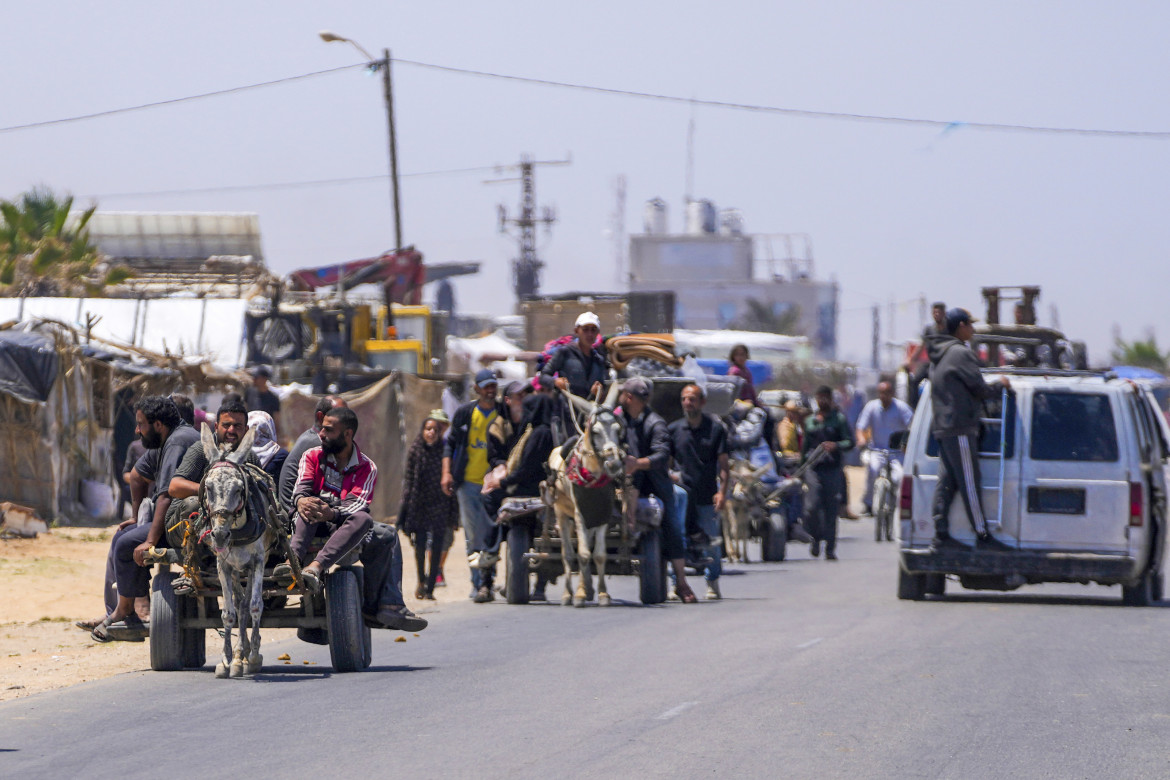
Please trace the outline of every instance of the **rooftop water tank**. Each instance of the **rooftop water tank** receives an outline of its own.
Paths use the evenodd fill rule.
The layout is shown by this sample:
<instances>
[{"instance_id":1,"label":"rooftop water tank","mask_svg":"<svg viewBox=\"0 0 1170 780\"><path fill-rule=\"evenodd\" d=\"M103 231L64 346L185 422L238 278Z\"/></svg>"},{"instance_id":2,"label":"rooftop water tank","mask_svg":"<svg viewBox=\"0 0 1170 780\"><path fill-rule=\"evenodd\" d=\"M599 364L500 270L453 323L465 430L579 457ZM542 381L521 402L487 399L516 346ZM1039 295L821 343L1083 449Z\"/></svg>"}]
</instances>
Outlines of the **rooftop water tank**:
<instances>
[{"instance_id":1,"label":"rooftop water tank","mask_svg":"<svg viewBox=\"0 0 1170 780\"><path fill-rule=\"evenodd\" d=\"M709 200L702 199L689 201L686 206L686 234L693 235L715 234L716 230L716 210L714 204Z\"/></svg>"},{"instance_id":2,"label":"rooftop water tank","mask_svg":"<svg viewBox=\"0 0 1170 780\"><path fill-rule=\"evenodd\" d=\"M668 227L667 203L660 198L655 198L646 202L644 209L644 232L649 235L666 235Z\"/></svg>"}]
</instances>

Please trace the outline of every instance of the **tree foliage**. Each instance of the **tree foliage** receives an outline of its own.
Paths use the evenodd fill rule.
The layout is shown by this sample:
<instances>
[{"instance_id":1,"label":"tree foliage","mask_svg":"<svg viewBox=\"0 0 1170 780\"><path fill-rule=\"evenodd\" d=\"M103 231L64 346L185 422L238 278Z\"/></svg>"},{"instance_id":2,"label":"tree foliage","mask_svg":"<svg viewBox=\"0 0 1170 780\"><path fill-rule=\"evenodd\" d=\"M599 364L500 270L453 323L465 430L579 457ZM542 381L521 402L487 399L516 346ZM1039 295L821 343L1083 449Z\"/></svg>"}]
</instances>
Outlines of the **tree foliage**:
<instances>
[{"instance_id":1,"label":"tree foliage","mask_svg":"<svg viewBox=\"0 0 1170 780\"><path fill-rule=\"evenodd\" d=\"M12 200L0 200L0 296L74 296L99 294L104 285L119 283L130 276L126 268L106 268L96 246L91 242L87 225L96 210L96 204L81 212L75 220L69 220L74 201L71 195L60 198L48 189L37 187Z\"/></svg>"},{"instance_id":2,"label":"tree foliage","mask_svg":"<svg viewBox=\"0 0 1170 780\"><path fill-rule=\"evenodd\" d=\"M1114 365L1126 365L1147 368L1163 374L1170 373L1170 354L1163 354L1157 346L1155 337L1151 335L1148 339L1141 341L1126 342L1118 338L1112 353L1112 358Z\"/></svg>"},{"instance_id":3,"label":"tree foliage","mask_svg":"<svg viewBox=\"0 0 1170 780\"><path fill-rule=\"evenodd\" d=\"M772 306L753 298L748 298L744 301L748 309L729 326L736 329L785 335L802 335L799 330L800 308L794 305L788 307L778 312L774 310Z\"/></svg>"}]
</instances>

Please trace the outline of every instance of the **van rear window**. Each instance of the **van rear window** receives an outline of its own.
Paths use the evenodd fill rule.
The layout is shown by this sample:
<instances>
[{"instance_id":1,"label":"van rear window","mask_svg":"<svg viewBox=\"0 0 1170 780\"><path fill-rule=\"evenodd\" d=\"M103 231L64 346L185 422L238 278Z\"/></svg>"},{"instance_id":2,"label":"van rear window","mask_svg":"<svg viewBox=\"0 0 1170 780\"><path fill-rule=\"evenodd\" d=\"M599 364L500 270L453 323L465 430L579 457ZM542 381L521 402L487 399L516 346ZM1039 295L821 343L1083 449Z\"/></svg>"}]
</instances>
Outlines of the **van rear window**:
<instances>
[{"instance_id":1,"label":"van rear window","mask_svg":"<svg viewBox=\"0 0 1170 780\"><path fill-rule=\"evenodd\" d=\"M1111 403L1108 395L1047 391L1039 391L1033 397L1031 436L1031 456L1032 460L1063 461L1118 461L1119 449Z\"/></svg>"},{"instance_id":2,"label":"van rear window","mask_svg":"<svg viewBox=\"0 0 1170 780\"><path fill-rule=\"evenodd\" d=\"M1014 456L1016 408L1015 395L1008 395L1008 404L1006 412L1007 428L1006 440L1001 443L1001 419L1004 414L1001 395L997 395L982 402L979 444L979 453L983 456L1000 456L1001 444L1009 461ZM928 438L926 454L934 459L939 456L939 443L932 433Z\"/></svg>"}]
</instances>

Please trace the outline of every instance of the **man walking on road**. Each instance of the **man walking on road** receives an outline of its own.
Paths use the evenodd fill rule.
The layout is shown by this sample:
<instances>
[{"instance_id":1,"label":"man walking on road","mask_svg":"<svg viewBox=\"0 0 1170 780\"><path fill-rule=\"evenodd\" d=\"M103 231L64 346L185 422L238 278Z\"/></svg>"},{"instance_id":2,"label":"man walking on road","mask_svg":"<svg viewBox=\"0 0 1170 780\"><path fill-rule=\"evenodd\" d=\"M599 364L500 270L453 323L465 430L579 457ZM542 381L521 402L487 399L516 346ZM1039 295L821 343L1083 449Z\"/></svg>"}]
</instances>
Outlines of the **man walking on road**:
<instances>
[{"instance_id":1,"label":"man walking on road","mask_svg":"<svg viewBox=\"0 0 1170 780\"><path fill-rule=\"evenodd\" d=\"M876 451L888 449L890 434L908 430L913 416L913 411L908 404L895 398L892 384L884 380L877 385L878 398L867 403L860 414L856 427L857 443L860 448L870 444L871 451L867 460L866 485L863 500L863 515L872 515L874 484L885 462L885 457ZM901 479L902 469L902 452L896 451L890 453L893 483L896 488Z\"/></svg>"},{"instance_id":2,"label":"man walking on road","mask_svg":"<svg viewBox=\"0 0 1170 780\"><path fill-rule=\"evenodd\" d=\"M1008 377L1001 377L999 382L989 384L984 381L975 354L966 344L974 334L971 315L965 309L953 308L946 312L946 334L937 334L928 338L927 347L930 363L931 400L933 409L932 432L940 446L939 468L932 509L935 531L932 548L936 550L949 548L969 549L949 535L949 511L956 491L961 495L968 518L976 534L978 548L997 551L1009 551L1013 549L991 536L983 514L980 499L979 428L983 400L1010 389Z\"/></svg>"},{"instance_id":3,"label":"man walking on road","mask_svg":"<svg viewBox=\"0 0 1170 780\"><path fill-rule=\"evenodd\" d=\"M663 503L663 517L661 527L663 538L663 555L672 565L676 581L675 592L683 603L695 603L697 599L686 580L685 573L685 549L684 518L678 518L675 509L674 487L669 475L669 466L671 458L671 439L665 420L648 407L651 390L649 383L641 377L636 376L626 380L622 388L620 403L627 423L626 436L628 447L624 470L641 496L655 496Z\"/></svg>"},{"instance_id":4,"label":"man walking on road","mask_svg":"<svg viewBox=\"0 0 1170 780\"><path fill-rule=\"evenodd\" d=\"M842 453L852 449L853 442L846 416L834 405L832 389L823 385L816 392L817 411L806 419L802 451L805 461L820 447L824 453L817 462L804 473L808 491L806 506L806 528L813 538L810 548L810 555L818 557L823 542L826 560L836 560L837 523L845 488Z\"/></svg>"},{"instance_id":5,"label":"man walking on road","mask_svg":"<svg viewBox=\"0 0 1170 780\"><path fill-rule=\"evenodd\" d=\"M721 574L722 534L719 512L722 511L729 473L726 430L721 421L712 415L704 413L705 395L703 388L696 384L688 384L681 390L681 401L684 417L668 425L675 464L681 473L680 483L688 494L687 511L710 541L706 552L714 561L704 569L708 599L721 599L719 580Z\"/></svg>"},{"instance_id":6,"label":"man walking on road","mask_svg":"<svg viewBox=\"0 0 1170 780\"><path fill-rule=\"evenodd\" d=\"M497 416L503 412L496 400L498 381L491 369L482 369L475 376L476 400L459 407L455 412L445 446L442 469L441 488L447 495L456 494L472 575L472 582L476 589L473 600L478 603L493 601L494 566L498 559L499 539L492 519L488 514L482 491L484 480L489 468L488 451L488 429Z\"/></svg>"}]
</instances>

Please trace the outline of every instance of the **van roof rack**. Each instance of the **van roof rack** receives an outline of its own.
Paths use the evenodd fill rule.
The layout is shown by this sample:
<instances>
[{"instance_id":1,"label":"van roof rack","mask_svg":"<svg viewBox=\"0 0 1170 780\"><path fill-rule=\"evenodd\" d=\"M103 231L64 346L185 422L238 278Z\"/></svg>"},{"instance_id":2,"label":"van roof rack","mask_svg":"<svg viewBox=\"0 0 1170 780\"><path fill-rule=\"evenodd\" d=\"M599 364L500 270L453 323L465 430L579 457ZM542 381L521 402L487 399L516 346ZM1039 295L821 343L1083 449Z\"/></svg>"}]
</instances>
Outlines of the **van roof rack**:
<instances>
[{"instance_id":1,"label":"van roof rack","mask_svg":"<svg viewBox=\"0 0 1170 780\"><path fill-rule=\"evenodd\" d=\"M1003 366L998 367L981 367L982 373L988 373L1021 376L1085 377L1112 379L1118 378L1116 373L1111 370L1084 370L1053 368Z\"/></svg>"}]
</instances>

